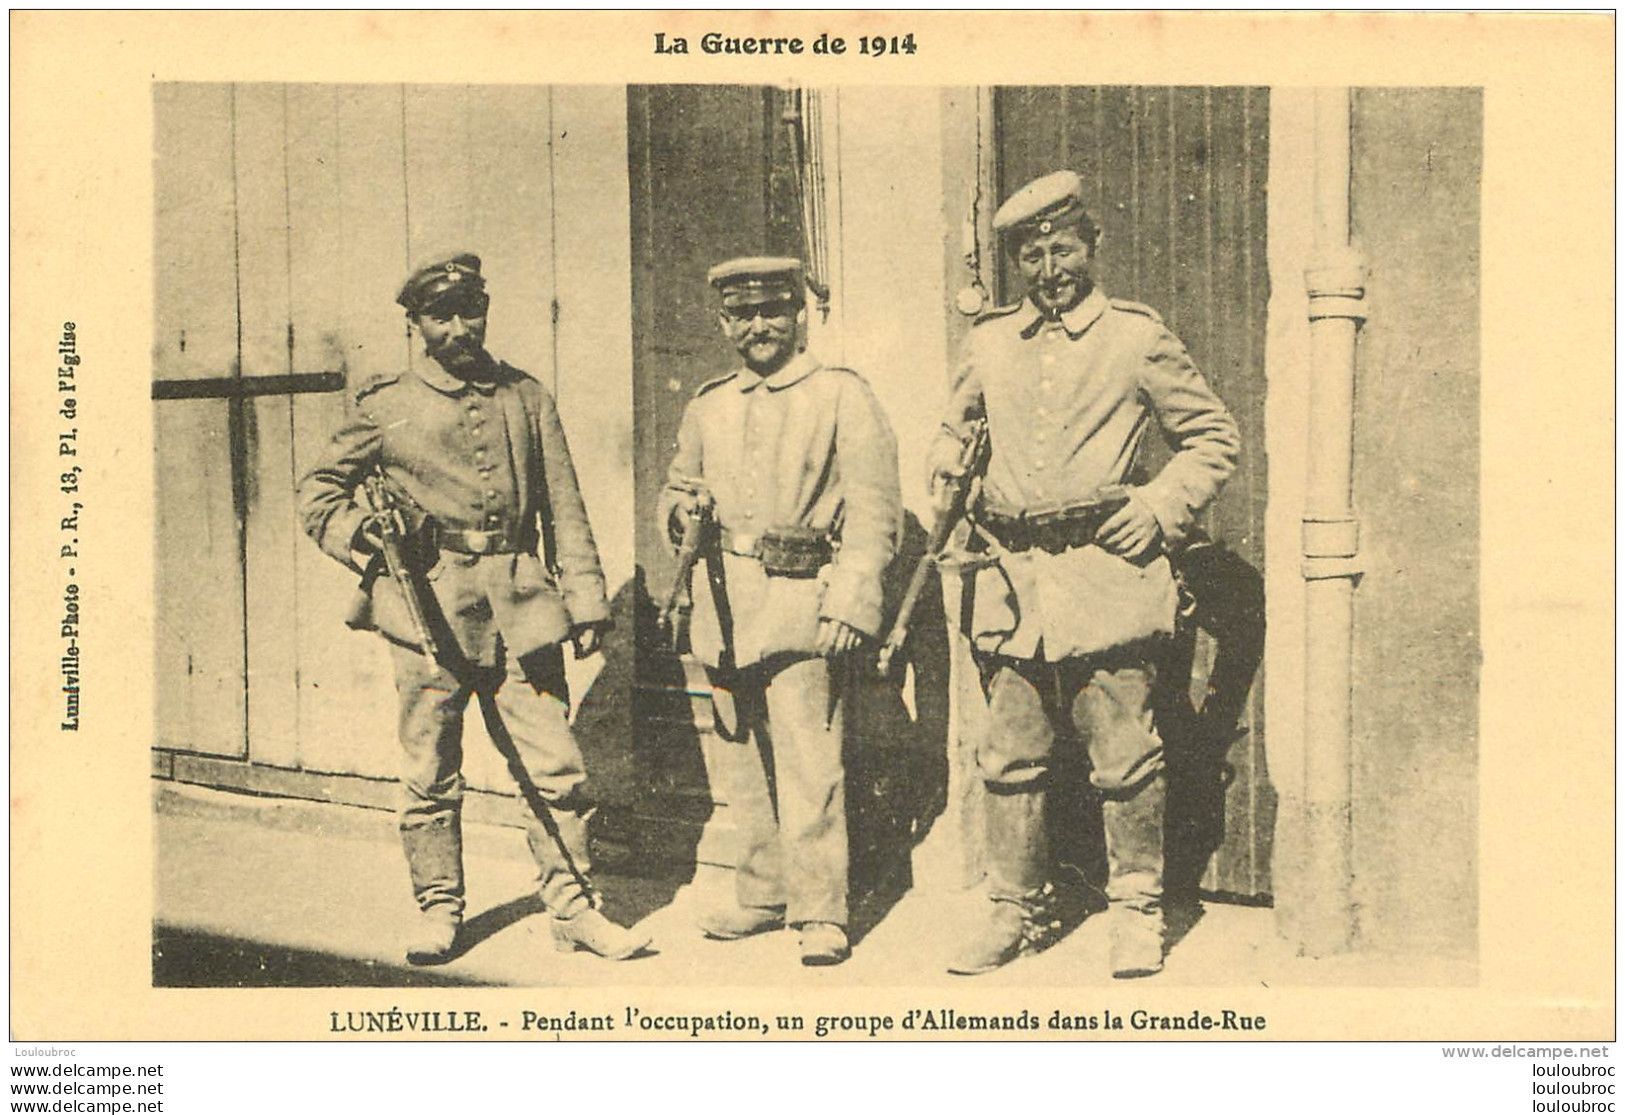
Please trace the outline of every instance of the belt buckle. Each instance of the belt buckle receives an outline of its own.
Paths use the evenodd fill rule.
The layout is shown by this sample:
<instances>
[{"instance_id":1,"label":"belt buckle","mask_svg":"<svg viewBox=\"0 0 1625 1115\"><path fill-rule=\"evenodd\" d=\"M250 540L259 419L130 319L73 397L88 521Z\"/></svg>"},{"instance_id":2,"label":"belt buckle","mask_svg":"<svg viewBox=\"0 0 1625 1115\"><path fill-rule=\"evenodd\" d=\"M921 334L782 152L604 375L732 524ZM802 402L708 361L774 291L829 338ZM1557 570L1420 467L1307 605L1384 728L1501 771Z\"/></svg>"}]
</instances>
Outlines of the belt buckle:
<instances>
[{"instance_id":1,"label":"belt buckle","mask_svg":"<svg viewBox=\"0 0 1625 1115\"><path fill-rule=\"evenodd\" d=\"M495 541L497 532L491 531L467 531L465 535L465 541L469 548L470 552L478 556L485 556L491 552Z\"/></svg>"},{"instance_id":2,"label":"belt buckle","mask_svg":"<svg viewBox=\"0 0 1625 1115\"><path fill-rule=\"evenodd\" d=\"M742 556L754 557L759 554L761 539L760 535L746 533L730 532L729 549L736 554Z\"/></svg>"}]
</instances>

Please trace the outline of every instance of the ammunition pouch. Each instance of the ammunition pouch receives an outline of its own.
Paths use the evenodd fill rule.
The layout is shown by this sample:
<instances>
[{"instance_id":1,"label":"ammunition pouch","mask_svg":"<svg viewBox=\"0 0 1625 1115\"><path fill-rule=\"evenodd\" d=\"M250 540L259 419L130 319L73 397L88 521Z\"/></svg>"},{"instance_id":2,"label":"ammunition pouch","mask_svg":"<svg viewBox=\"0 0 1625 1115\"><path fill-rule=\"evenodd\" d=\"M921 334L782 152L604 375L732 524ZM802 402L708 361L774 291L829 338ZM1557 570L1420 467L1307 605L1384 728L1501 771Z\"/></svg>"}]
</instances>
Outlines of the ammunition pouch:
<instances>
[{"instance_id":1,"label":"ammunition pouch","mask_svg":"<svg viewBox=\"0 0 1625 1115\"><path fill-rule=\"evenodd\" d=\"M1128 492L1120 488L1107 488L1085 502L1055 509L1007 511L985 499L978 502L970 517L977 526L1007 551L1016 552L1038 549L1054 554L1091 545L1100 527L1128 502Z\"/></svg>"},{"instance_id":2,"label":"ammunition pouch","mask_svg":"<svg viewBox=\"0 0 1625 1115\"><path fill-rule=\"evenodd\" d=\"M771 576L800 577L813 577L834 558L834 546L827 531L807 527L774 527L756 536L724 528L721 533L721 545L725 551L761 561L765 571Z\"/></svg>"}]
</instances>

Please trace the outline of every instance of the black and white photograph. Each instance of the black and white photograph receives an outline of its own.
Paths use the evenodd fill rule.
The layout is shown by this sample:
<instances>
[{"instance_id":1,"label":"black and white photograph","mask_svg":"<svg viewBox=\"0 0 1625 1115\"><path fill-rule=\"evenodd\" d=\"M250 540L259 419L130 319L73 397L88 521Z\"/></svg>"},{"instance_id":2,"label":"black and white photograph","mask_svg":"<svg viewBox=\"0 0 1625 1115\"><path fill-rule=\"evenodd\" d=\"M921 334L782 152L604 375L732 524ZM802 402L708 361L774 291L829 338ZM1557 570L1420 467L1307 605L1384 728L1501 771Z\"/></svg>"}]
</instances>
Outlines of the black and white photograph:
<instances>
[{"instance_id":1,"label":"black and white photograph","mask_svg":"<svg viewBox=\"0 0 1625 1115\"><path fill-rule=\"evenodd\" d=\"M131 17L117 87L120 154L27 173L52 122L116 118L78 95L56 111L19 83L82 18L14 17L13 359L40 382L13 389L13 1041L1392 1040L1613 1040L1611 580L1607 488L1611 251L1575 231L1610 212L1612 149L1594 142L1612 20L1529 21L1546 67L1495 74L1519 22L1104 13L670 13L479 16L455 30L446 12L210 17L237 37L217 60L151 45L166 17ZM1575 45L1573 116L1542 115L1560 42Z\"/></svg>"},{"instance_id":2,"label":"black and white photograph","mask_svg":"<svg viewBox=\"0 0 1625 1115\"><path fill-rule=\"evenodd\" d=\"M1136 977L1207 984L1291 979L1333 957L1341 980L1472 981L1476 939L1478 279L1483 94L1472 88L1296 90L1240 87L358 86L186 83L155 86L157 575L155 985L214 986L458 982L552 986L631 977L583 959L619 960L647 982L783 981L805 965L843 982L921 984L957 976L1057 985Z\"/></svg>"}]
</instances>

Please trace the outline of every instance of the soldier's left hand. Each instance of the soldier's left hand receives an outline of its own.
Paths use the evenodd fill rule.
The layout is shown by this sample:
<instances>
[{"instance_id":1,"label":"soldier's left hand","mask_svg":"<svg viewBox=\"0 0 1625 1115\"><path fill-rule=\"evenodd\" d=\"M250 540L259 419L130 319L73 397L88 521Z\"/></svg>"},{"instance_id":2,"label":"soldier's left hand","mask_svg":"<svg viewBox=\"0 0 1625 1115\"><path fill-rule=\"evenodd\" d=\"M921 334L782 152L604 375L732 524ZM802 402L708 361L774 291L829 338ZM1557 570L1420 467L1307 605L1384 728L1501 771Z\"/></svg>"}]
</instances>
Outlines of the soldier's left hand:
<instances>
[{"instance_id":1,"label":"soldier's left hand","mask_svg":"<svg viewBox=\"0 0 1625 1115\"><path fill-rule=\"evenodd\" d=\"M584 659L599 650L602 642L602 626L597 624L585 624L576 626L571 633L571 639L574 645L574 652L576 659Z\"/></svg>"},{"instance_id":2,"label":"soldier's left hand","mask_svg":"<svg viewBox=\"0 0 1625 1115\"><path fill-rule=\"evenodd\" d=\"M863 633L841 621L826 618L819 621L815 646L818 653L823 656L832 658L856 650L863 640Z\"/></svg>"},{"instance_id":3,"label":"soldier's left hand","mask_svg":"<svg viewBox=\"0 0 1625 1115\"><path fill-rule=\"evenodd\" d=\"M1161 539L1161 527L1150 507L1144 500L1130 492L1127 503L1101 525L1095 536L1096 543L1112 554L1133 560L1144 557Z\"/></svg>"}]
</instances>

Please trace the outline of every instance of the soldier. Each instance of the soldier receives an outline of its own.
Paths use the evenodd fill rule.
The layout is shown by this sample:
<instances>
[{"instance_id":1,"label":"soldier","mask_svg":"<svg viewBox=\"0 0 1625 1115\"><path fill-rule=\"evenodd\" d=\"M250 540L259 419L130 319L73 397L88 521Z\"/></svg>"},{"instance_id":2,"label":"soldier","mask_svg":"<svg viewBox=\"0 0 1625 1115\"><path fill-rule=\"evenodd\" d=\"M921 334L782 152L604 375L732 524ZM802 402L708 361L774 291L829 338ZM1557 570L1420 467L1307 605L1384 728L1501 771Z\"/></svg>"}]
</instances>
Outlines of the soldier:
<instances>
[{"instance_id":1,"label":"soldier","mask_svg":"<svg viewBox=\"0 0 1625 1115\"><path fill-rule=\"evenodd\" d=\"M881 575L895 553L901 518L895 439L869 387L854 371L824 365L804 349L806 314L802 265L789 258L744 258L714 266L707 277L721 297L720 326L745 366L701 386L684 417L659 512L661 527L677 539L700 500L713 507L720 537L706 576L695 578L694 652L710 669L719 734L725 739L715 776L742 835L735 899L702 912L699 927L712 939L734 939L787 924L799 928L801 961L808 965L831 965L846 959L848 851L845 813L841 684L859 647L882 629Z\"/></svg>"},{"instance_id":2,"label":"soldier","mask_svg":"<svg viewBox=\"0 0 1625 1115\"><path fill-rule=\"evenodd\" d=\"M1024 301L983 314L968 337L943 429L932 451L934 485L961 477L960 451L975 419L986 417L991 453L972 517L986 552L971 582L970 637L992 722L977 759L986 786L985 847L989 898L976 931L948 967L955 974L988 972L1044 942L1052 896L1045 831L1045 794L1056 738L1077 738L1087 749L1093 785L1101 795L1108 859L1113 975L1122 978L1152 974L1163 967L1161 901L1164 786L1162 746L1149 707L1159 650L1174 630L1178 593L1168 557L1235 467L1240 443L1235 422L1157 314L1143 305L1109 298L1090 279L1099 230L1083 206L1079 176L1063 170L1028 183L996 211L994 229L1006 235L1028 289ZM1174 455L1154 477L1139 463L1141 444L1155 430L1169 443Z\"/></svg>"},{"instance_id":3,"label":"soldier","mask_svg":"<svg viewBox=\"0 0 1625 1115\"><path fill-rule=\"evenodd\" d=\"M609 619L605 581L554 400L537 381L485 352L488 303L479 257L463 252L427 265L410 274L396 297L430 361L400 373L375 378L359 387L351 417L300 485L300 510L305 530L333 558L365 573L352 626L378 630L390 644L399 701L399 736L404 758L399 826L420 917L406 956L414 964L442 963L455 955L464 906L461 812L462 716L474 696L527 802L527 840L539 868L541 893L557 948L620 959L639 953L649 940L604 918L590 884L583 758L567 721L568 697L561 644L569 639L578 659L594 653ZM379 478L411 526L406 551L426 614L414 623L400 587L382 568L383 518L358 500L358 488ZM439 651L425 654L425 633Z\"/></svg>"}]
</instances>

